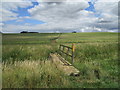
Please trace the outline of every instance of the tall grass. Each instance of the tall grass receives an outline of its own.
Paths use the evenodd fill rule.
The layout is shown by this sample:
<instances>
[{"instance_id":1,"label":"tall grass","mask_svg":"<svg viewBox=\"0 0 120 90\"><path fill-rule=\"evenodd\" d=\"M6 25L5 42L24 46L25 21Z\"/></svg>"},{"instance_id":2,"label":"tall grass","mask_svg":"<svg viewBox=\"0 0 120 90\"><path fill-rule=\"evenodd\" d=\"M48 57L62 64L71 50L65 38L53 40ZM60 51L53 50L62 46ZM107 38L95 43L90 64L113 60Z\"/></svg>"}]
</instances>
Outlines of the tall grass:
<instances>
[{"instance_id":1,"label":"tall grass","mask_svg":"<svg viewBox=\"0 0 120 90\"><path fill-rule=\"evenodd\" d=\"M93 44L87 43L89 44L80 44L76 45L75 57L76 59L77 60L81 62L82 60L83 62L89 60L87 61L92 60L90 61L98 60L111 59L112 58L113 59L117 57L118 55L118 44L116 43L101 43L103 44L99 43L95 43Z\"/></svg>"},{"instance_id":2,"label":"tall grass","mask_svg":"<svg viewBox=\"0 0 120 90\"><path fill-rule=\"evenodd\" d=\"M17 61L23 61L27 59L28 60L44 60L48 59L49 55L51 52L55 52L57 48L58 47L54 47L53 49L52 45L3 45L3 62L7 62L5 61L9 62L14 61L12 62Z\"/></svg>"},{"instance_id":3,"label":"tall grass","mask_svg":"<svg viewBox=\"0 0 120 90\"><path fill-rule=\"evenodd\" d=\"M3 84L2 82L3 88L57 88L66 88L64 87L73 88L119 88L118 81L118 40L117 33L77 33L75 34L62 34L62 36L57 42L59 43L52 43L51 44L50 39L59 35L55 34L7 34L3 35L3 51L2 49L3 54L2 58L3 74ZM80 70L80 76L76 77L67 76L58 69L57 69L55 65L50 62L49 54L58 50L58 47L60 43L66 45L71 46L71 43L75 43L75 56L74 61L75 59L74 65L76 68ZM71 59L67 57L64 55L65 58L70 61Z\"/></svg>"},{"instance_id":4,"label":"tall grass","mask_svg":"<svg viewBox=\"0 0 120 90\"><path fill-rule=\"evenodd\" d=\"M32 61L27 60L23 61L17 61L13 63L15 64L10 64L4 63L3 66L3 86L1 87L6 88L34 88L32 87L37 88L54 88L54 87L58 88L65 87L69 87L70 85L68 81L65 77L63 73L58 70L57 69L54 64L53 64L49 61L44 62L42 61Z\"/></svg>"},{"instance_id":5,"label":"tall grass","mask_svg":"<svg viewBox=\"0 0 120 90\"><path fill-rule=\"evenodd\" d=\"M90 85L85 84L86 87L105 87L103 88L108 87L113 88L118 87L118 44L116 43L110 43L106 44L102 43L103 44L99 43L94 44L96 43L92 44L87 44L77 45L76 51L75 54L75 61L74 66L78 68L81 72L82 78L80 79L91 80Z\"/></svg>"}]
</instances>

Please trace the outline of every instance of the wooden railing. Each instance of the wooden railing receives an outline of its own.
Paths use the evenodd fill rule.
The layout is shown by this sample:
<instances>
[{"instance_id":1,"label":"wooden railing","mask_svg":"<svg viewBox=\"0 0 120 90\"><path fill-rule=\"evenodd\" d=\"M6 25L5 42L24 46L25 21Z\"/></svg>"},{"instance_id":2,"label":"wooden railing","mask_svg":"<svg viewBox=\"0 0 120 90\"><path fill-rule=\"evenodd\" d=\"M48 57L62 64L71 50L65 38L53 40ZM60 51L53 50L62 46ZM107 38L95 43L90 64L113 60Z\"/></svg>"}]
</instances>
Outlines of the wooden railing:
<instances>
[{"instance_id":1,"label":"wooden railing","mask_svg":"<svg viewBox=\"0 0 120 90\"><path fill-rule=\"evenodd\" d=\"M72 47L67 46L63 45L60 45L59 47L59 51L67 56L71 57L71 61L73 65L74 61L74 56L75 46L76 45L72 44Z\"/></svg>"}]
</instances>

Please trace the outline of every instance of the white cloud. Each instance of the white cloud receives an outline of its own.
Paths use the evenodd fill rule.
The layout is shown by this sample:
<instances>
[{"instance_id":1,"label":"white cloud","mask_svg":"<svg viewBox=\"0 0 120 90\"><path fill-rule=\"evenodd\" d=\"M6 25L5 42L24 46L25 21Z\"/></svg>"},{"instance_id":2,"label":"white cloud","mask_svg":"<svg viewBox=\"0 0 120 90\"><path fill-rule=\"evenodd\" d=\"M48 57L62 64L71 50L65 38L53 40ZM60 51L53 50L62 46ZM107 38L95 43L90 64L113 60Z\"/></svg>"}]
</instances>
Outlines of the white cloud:
<instances>
[{"instance_id":1,"label":"white cloud","mask_svg":"<svg viewBox=\"0 0 120 90\"><path fill-rule=\"evenodd\" d=\"M87 1L87 2L91 0L38 0L36 1L39 2L86 2Z\"/></svg>"},{"instance_id":2,"label":"white cloud","mask_svg":"<svg viewBox=\"0 0 120 90\"><path fill-rule=\"evenodd\" d=\"M120 0L94 0L100 2L106 2L104 3L109 2L119 2Z\"/></svg>"},{"instance_id":3,"label":"white cloud","mask_svg":"<svg viewBox=\"0 0 120 90\"><path fill-rule=\"evenodd\" d=\"M0 23L0 26L4 26L4 23Z\"/></svg>"},{"instance_id":4,"label":"white cloud","mask_svg":"<svg viewBox=\"0 0 120 90\"><path fill-rule=\"evenodd\" d=\"M37 20L41 20L45 22L46 22L46 24L38 25L39 29L44 30L60 30L62 33L63 29L65 31L75 30L79 30L84 27L86 26L84 25L89 25L93 20L94 22L96 18L94 18L94 13L83 10L88 7L88 2L84 2L86 1L82 2L69 2L51 3L53 2L49 3L41 3L37 6L34 7L34 8L27 10L31 13L32 17L33 18ZM91 20L89 18L90 16Z\"/></svg>"},{"instance_id":5,"label":"white cloud","mask_svg":"<svg viewBox=\"0 0 120 90\"><path fill-rule=\"evenodd\" d=\"M89 6L87 1L90 1L88 0L81 0L81 2L66 2L62 0L59 0L59 2L54 2L56 3L50 2L39 2L39 5L36 6L31 9L28 10L31 15L31 17L20 17L19 16L18 21L24 20L22 19L26 18L40 20L41 20L47 23L42 24L38 24L33 26L31 24L27 23L24 25L14 25L10 24L8 25L4 25L4 29L3 27L4 32L19 32L25 30L31 31L48 32L55 32L53 31L62 32L71 32L75 30L75 31L86 32L98 32L103 31L108 32L106 31L113 32L118 30L116 29L118 24L117 22L118 20L118 11L117 13L118 8L117 4L119 3L113 2L101 2L104 0L97 0L95 4L95 8L97 12L95 12L100 14L100 17L96 17L95 14L95 13L89 11L83 10ZM17 16L15 15L11 15L15 17ZM13 9L17 9L15 8L13 7ZM50 0L52 1L54 0ZM114 30L111 30L112 29ZM14 31L11 31L12 30Z\"/></svg>"},{"instance_id":6,"label":"white cloud","mask_svg":"<svg viewBox=\"0 0 120 90\"><path fill-rule=\"evenodd\" d=\"M101 0L97 1L95 5L95 9L100 12L105 13L113 14L118 15L118 2L101 2L99 1Z\"/></svg>"},{"instance_id":7,"label":"white cloud","mask_svg":"<svg viewBox=\"0 0 120 90\"><path fill-rule=\"evenodd\" d=\"M16 19L17 18L17 14L5 9L0 9L0 12L3 12L1 13L0 14L0 18L1 16L0 21L4 21Z\"/></svg>"},{"instance_id":8,"label":"white cloud","mask_svg":"<svg viewBox=\"0 0 120 90\"><path fill-rule=\"evenodd\" d=\"M4 23L0 23L0 32L2 32L2 28L4 25Z\"/></svg>"},{"instance_id":9,"label":"white cloud","mask_svg":"<svg viewBox=\"0 0 120 90\"><path fill-rule=\"evenodd\" d=\"M32 3L30 1L26 2L27 3L21 2L24 0L19 0L19 2L10 2L9 0L5 0L5 1L0 3L0 6L2 6L0 9L0 13L1 11L0 16L1 17L2 17L0 20L0 21L4 21L17 19L18 14L13 12L12 10L17 11L18 7L23 8L30 6L32 6ZM8 1L9 1L9 2L8 3Z\"/></svg>"},{"instance_id":10,"label":"white cloud","mask_svg":"<svg viewBox=\"0 0 120 90\"><path fill-rule=\"evenodd\" d=\"M42 20L46 22L56 22L60 21L59 22L63 19L63 20L68 19L76 18L80 15L79 12L84 9L88 7L88 3L86 2L78 2L80 3L76 2L71 2L65 3L67 2L58 3L58 2L56 3L41 3L37 6L36 6L33 8L28 10L31 14L33 18L38 20Z\"/></svg>"},{"instance_id":11,"label":"white cloud","mask_svg":"<svg viewBox=\"0 0 120 90\"><path fill-rule=\"evenodd\" d=\"M85 18L83 15L79 20L73 19L72 21L71 19L69 20L70 19L63 21L65 22L61 22L57 23L51 22L43 24L34 25L34 26L28 24L24 25L7 25L4 27L4 31L7 31L8 33L8 27L9 29L9 30L13 30L13 32L19 32L23 30L33 31L46 32L52 32L56 31L63 32L72 32L73 30L80 31L85 28L92 25L90 24L94 22L98 19L93 17L92 18L92 14L91 17L91 19L88 17ZM91 14L92 13L90 13L87 11L84 12L85 15L89 14L87 15ZM90 31L90 28L89 30L85 29L84 31ZM82 11L81 15L83 13ZM86 13L88 14L85 14Z\"/></svg>"},{"instance_id":12,"label":"white cloud","mask_svg":"<svg viewBox=\"0 0 120 90\"><path fill-rule=\"evenodd\" d=\"M104 29L109 29L107 30L113 29L113 32L115 29L115 32L118 27L118 1L117 3L118 0L113 1L115 2L105 2L102 0L98 0L95 4L95 8L98 14L99 12L100 14L100 18L98 19L98 23L94 25L96 25L96 26L101 28Z\"/></svg>"}]
</instances>

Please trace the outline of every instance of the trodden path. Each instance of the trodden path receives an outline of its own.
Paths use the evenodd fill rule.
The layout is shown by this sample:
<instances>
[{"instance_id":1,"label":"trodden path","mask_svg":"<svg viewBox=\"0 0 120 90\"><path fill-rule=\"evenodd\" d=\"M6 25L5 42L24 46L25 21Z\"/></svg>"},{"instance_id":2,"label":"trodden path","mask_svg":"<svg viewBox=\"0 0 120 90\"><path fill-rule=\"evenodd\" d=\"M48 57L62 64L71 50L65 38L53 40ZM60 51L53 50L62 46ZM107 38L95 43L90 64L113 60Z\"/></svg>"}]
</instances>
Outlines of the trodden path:
<instances>
[{"instance_id":1,"label":"trodden path","mask_svg":"<svg viewBox=\"0 0 120 90\"><path fill-rule=\"evenodd\" d=\"M55 64L57 68L61 70L66 74L72 76L79 76L80 75L80 71L73 66L68 62L65 60L63 59L65 58L63 58L59 55L55 53L56 54L50 54L51 59L54 64Z\"/></svg>"}]
</instances>

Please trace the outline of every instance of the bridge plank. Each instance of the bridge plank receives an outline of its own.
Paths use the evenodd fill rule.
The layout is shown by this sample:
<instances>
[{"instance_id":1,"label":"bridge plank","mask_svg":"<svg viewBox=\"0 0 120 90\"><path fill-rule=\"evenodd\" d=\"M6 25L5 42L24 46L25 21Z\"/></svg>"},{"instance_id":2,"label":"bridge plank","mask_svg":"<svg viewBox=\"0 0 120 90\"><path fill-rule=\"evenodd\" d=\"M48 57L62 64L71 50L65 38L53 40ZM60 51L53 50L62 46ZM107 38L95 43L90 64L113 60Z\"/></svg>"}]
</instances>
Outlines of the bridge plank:
<instances>
[{"instance_id":1,"label":"bridge plank","mask_svg":"<svg viewBox=\"0 0 120 90\"><path fill-rule=\"evenodd\" d=\"M64 60L65 59L61 60L61 58L56 54L50 54L50 55L52 59L52 61L57 67L58 68L62 71L67 75L74 76L79 76L80 75L80 71L73 66L69 63ZM66 63L67 63L67 64L66 65Z\"/></svg>"}]
</instances>

